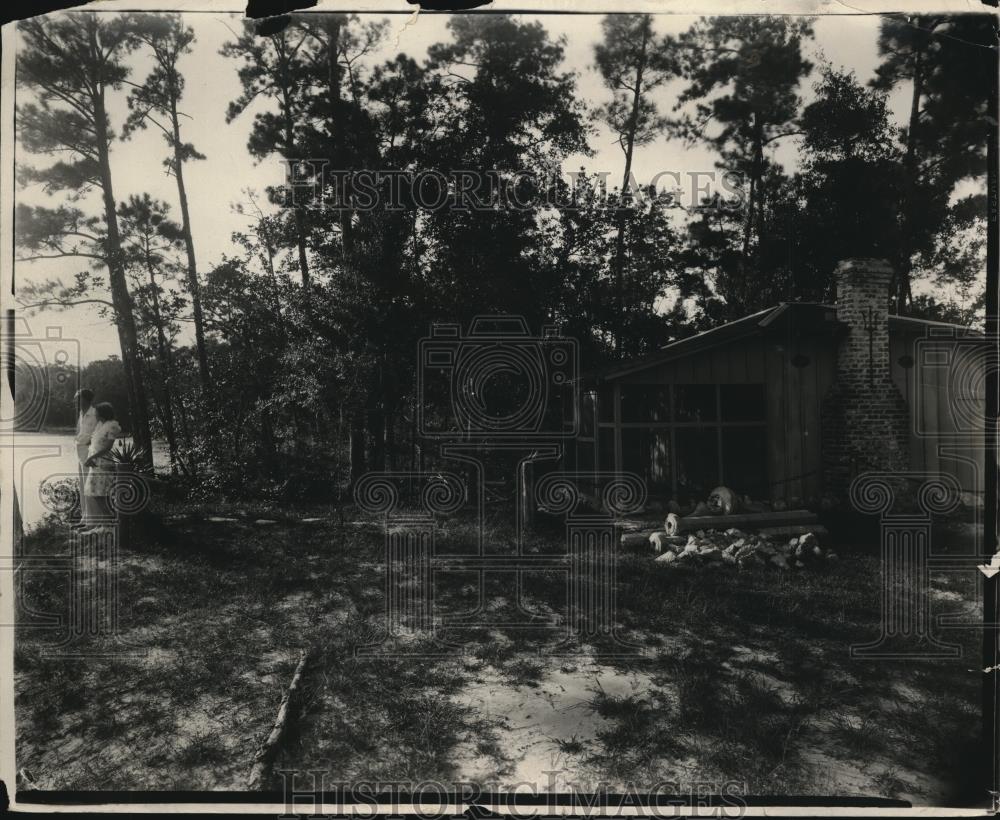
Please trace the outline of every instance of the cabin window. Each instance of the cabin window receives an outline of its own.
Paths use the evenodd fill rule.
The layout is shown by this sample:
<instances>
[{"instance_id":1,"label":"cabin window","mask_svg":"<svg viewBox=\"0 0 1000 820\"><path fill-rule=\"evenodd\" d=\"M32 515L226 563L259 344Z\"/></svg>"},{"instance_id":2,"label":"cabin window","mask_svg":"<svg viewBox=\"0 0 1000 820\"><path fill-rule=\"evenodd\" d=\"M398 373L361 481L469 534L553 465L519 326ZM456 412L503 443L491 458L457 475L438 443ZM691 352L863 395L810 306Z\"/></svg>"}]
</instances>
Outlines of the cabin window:
<instances>
[{"instance_id":1,"label":"cabin window","mask_svg":"<svg viewBox=\"0 0 1000 820\"><path fill-rule=\"evenodd\" d=\"M718 486L720 477L719 468L718 438L716 428L679 428L675 430L677 446L677 493L681 499L706 499L714 487Z\"/></svg>"},{"instance_id":2,"label":"cabin window","mask_svg":"<svg viewBox=\"0 0 1000 820\"><path fill-rule=\"evenodd\" d=\"M620 392L621 418L623 422L666 422L670 420L670 394L669 387L665 385L623 385Z\"/></svg>"},{"instance_id":3,"label":"cabin window","mask_svg":"<svg viewBox=\"0 0 1000 820\"><path fill-rule=\"evenodd\" d=\"M598 469L630 472L642 478L654 494L667 494L682 502L705 499L715 486L724 484L740 494L760 498L769 495L767 468L766 390L764 384L621 384L618 389L618 422L614 412L614 387L606 386L598 396Z\"/></svg>"},{"instance_id":4,"label":"cabin window","mask_svg":"<svg viewBox=\"0 0 1000 820\"><path fill-rule=\"evenodd\" d=\"M671 460L671 437L669 429L624 428L622 432L622 470L640 476L652 490L669 491L672 485Z\"/></svg>"},{"instance_id":5,"label":"cabin window","mask_svg":"<svg viewBox=\"0 0 1000 820\"><path fill-rule=\"evenodd\" d=\"M750 427L726 427L721 430L722 446L722 460L724 472L724 483L742 494L747 494L758 499L769 497L767 482L767 460L766 429L763 425Z\"/></svg>"},{"instance_id":6,"label":"cabin window","mask_svg":"<svg viewBox=\"0 0 1000 820\"><path fill-rule=\"evenodd\" d=\"M717 420L717 410L718 392L716 385L698 385L675 385L674 390L676 413L675 421L701 423Z\"/></svg>"}]
</instances>

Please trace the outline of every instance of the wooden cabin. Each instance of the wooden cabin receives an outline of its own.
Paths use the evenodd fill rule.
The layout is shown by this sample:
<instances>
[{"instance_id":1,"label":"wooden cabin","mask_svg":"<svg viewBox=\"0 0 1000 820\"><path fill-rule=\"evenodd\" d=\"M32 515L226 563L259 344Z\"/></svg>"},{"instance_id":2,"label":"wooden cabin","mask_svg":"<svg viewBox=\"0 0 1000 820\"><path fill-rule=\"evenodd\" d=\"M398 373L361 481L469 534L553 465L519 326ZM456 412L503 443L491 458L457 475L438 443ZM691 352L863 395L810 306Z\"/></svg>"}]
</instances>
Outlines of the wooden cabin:
<instances>
[{"instance_id":1,"label":"wooden cabin","mask_svg":"<svg viewBox=\"0 0 1000 820\"><path fill-rule=\"evenodd\" d=\"M704 500L715 486L724 485L753 499L816 507L826 497L843 500L851 477L870 470L951 472L971 497L982 493L985 340L981 334L960 326L888 314L890 268L877 260L850 260L837 268L837 305L785 303L685 339L669 343L653 355L619 363L583 380L579 410L579 438L568 458L574 471L631 472L645 478L652 499Z\"/></svg>"}]
</instances>

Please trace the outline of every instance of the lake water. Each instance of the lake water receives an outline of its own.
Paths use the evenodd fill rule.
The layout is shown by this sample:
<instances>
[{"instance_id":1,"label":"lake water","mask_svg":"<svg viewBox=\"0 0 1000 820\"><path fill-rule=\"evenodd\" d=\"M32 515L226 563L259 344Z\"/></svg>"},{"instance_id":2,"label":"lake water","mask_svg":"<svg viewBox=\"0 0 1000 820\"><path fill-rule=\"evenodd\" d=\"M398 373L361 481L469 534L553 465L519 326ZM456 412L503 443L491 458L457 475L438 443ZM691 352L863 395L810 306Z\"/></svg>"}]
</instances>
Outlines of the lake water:
<instances>
[{"instance_id":1,"label":"lake water","mask_svg":"<svg viewBox=\"0 0 1000 820\"><path fill-rule=\"evenodd\" d=\"M78 463L73 435L68 433L17 433L7 439L8 445L14 445L14 480L25 530L29 530L40 523L48 512L41 501L39 489L44 482L65 477L76 479ZM157 471L169 470L169 459L165 443L157 441L154 445L153 461Z\"/></svg>"}]
</instances>

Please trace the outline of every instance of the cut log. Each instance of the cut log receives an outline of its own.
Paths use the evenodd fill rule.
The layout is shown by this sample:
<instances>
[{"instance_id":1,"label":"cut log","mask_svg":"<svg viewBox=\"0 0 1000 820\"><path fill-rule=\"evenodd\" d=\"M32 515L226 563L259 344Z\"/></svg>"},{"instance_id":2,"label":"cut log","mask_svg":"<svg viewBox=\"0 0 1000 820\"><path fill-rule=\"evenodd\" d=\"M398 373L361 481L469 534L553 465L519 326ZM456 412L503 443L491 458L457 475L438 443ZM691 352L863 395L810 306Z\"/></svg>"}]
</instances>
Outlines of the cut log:
<instances>
[{"instance_id":1,"label":"cut log","mask_svg":"<svg viewBox=\"0 0 1000 820\"><path fill-rule=\"evenodd\" d=\"M807 510L796 510L779 513L749 513L726 516L690 516L678 519L676 533L688 533L700 530L717 530L722 531L732 528L755 532L779 526L803 526L805 531L815 531L819 525L813 522L819 521L817 515ZM639 543L640 538L648 539L655 532L667 532L663 526L654 527L647 524L645 528L626 532L622 537L622 543Z\"/></svg>"},{"instance_id":2,"label":"cut log","mask_svg":"<svg viewBox=\"0 0 1000 820\"><path fill-rule=\"evenodd\" d=\"M275 721L268 736L255 754L254 765L248 780L248 790L259 791L266 787L271 779L271 768L277 755L280 743L287 729L290 716L296 707L296 699L300 688L304 670L314 654L314 650L303 650L290 683L282 698Z\"/></svg>"},{"instance_id":3,"label":"cut log","mask_svg":"<svg viewBox=\"0 0 1000 820\"><path fill-rule=\"evenodd\" d=\"M664 530L669 535L674 536L679 534L679 528L678 524L680 520L680 516L675 513L669 513L666 517L664 524Z\"/></svg>"},{"instance_id":4,"label":"cut log","mask_svg":"<svg viewBox=\"0 0 1000 820\"><path fill-rule=\"evenodd\" d=\"M716 515L690 516L679 518L677 532L692 532L700 530L724 530L732 528L757 530L763 527L813 523L818 520L817 515L807 510L791 510L782 512L748 513L729 515Z\"/></svg>"},{"instance_id":5,"label":"cut log","mask_svg":"<svg viewBox=\"0 0 1000 820\"><path fill-rule=\"evenodd\" d=\"M673 536L669 535L659 530L648 537L648 546L652 548L655 552L663 552L673 548L683 547L688 540L686 536Z\"/></svg>"}]
</instances>

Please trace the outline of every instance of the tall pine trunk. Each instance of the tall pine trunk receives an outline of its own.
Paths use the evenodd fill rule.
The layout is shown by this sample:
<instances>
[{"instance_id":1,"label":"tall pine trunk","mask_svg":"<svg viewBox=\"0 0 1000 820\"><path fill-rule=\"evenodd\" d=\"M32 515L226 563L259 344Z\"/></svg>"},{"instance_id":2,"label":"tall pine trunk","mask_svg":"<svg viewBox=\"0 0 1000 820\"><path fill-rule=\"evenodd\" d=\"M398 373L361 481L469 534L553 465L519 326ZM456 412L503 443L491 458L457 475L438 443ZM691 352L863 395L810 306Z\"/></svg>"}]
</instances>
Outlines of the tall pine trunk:
<instances>
[{"instance_id":1,"label":"tall pine trunk","mask_svg":"<svg viewBox=\"0 0 1000 820\"><path fill-rule=\"evenodd\" d=\"M147 466L152 466L152 440L149 422L146 393L139 355L139 348L131 295L127 284L110 169L108 123L104 100L104 91L101 87L93 97L100 182L107 229L107 264L125 375L135 441L145 452ZM92 45L97 50L96 32L92 32Z\"/></svg>"},{"instance_id":2,"label":"tall pine trunk","mask_svg":"<svg viewBox=\"0 0 1000 820\"><path fill-rule=\"evenodd\" d=\"M163 400L162 405L162 418L164 433L167 439L172 474L176 474L178 469L179 455L175 423L173 388L174 376L172 363L161 314L159 297L154 268L147 252L147 268L151 289L151 296L157 340L157 355L162 375Z\"/></svg>"},{"instance_id":3,"label":"tall pine trunk","mask_svg":"<svg viewBox=\"0 0 1000 820\"><path fill-rule=\"evenodd\" d=\"M903 164L904 170L902 218L903 223L902 240L899 254L894 273L895 278L894 297L896 313L902 315L905 311L910 295L910 283L912 272L912 263L913 243L911 234L913 222L912 211L917 180L917 134L919 125L920 107L924 86L924 55L922 46L918 45L913 56L913 83L907 135Z\"/></svg>"},{"instance_id":4,"label":"tall pine trunk","mask_svg":"<svg viewBox=\"0 0 1000 820\"><path fill-rule=\"evenodd\" d=\"M639 60L636 67L636 79L630 115L626 135L626 153L621 194L616 221L615 260L615 272L616 318L614 332L614 345L616 355L621 358L624 354L622 347L622 338L624 334L624 293L623 280L625 229L625 193L630 179L642 92L642 86L648 43L648 26L643 26Z\"/></svg>"},{"instance_id":5,"label":"tall pine trunk","mask_svg":"<svg viewBox=\"0 0 1000 820\"><path fill-rule=\"evenodd\" d=\"M293 203L293 214L300 272L303 287L307 292L310 284L310 273L307 254L307 234L301 206ZM284 113L284 155L286 160L290 162L298 159L295 155L295 141L294 126L291 113L291 97L288 85L284 85L282 91L284 99L282 109Z\"/></svg>"},{"instance_id":6,"label":"tall pine trunk","mask_svg":"<svg viewBox=\"0 0 1000 820\"><path fill-rule=\"evenodd\" d=\"M350 485L352 489L358 481L366 472L366 424L365 413L363 409L359 409L352 414L350 424Z\"/></svg>"},{"instance_id":7,"label":"tall pine trunk","mask_svg":"<svg viewBox=\"0 0 1000 820\"><path fill-rule=\"evenodd\" d=\"M326 36L327 102L327 140L329 157L335 170L345 170L347 153L345 142L345 133L338 118L341 112L341 71L339 63L339 46L342 23L339 15L330 15L324 18L323 29ZM369 426L372 426L376 443L380 440L379 419L364 407L353 411L350 423L350 482L352 488L371 464L371 469L380 470L385 466L379 466L379 461L385 459L380 455L378 443L369 453ZM355 247L351 214L345 201L339 203L342 257L346 281L350 281L352 272L354 286L361 288L360 275L354 256ZM354 344L363 349L367 347L367 338L355 337ZM363 402L371 406L374 394L370 386Z\"/></svg>"},{"instance_id":8,"label":"tall pine trunk","mask_svg":"<svg viewBox=\"0 0 1000 820\"><path fill-rule=\"evenodd\" d=\"M187 259L187 283L192 302L192 308L196 348L200 380L203 391L208 392L212 385L206 350L202 304L187 196L183 174L183 158L176 96L175 92L171 99L171 113L173 136L174 168L178 191L182 222L182 230Z\"/></svg>"}]
</instances>

